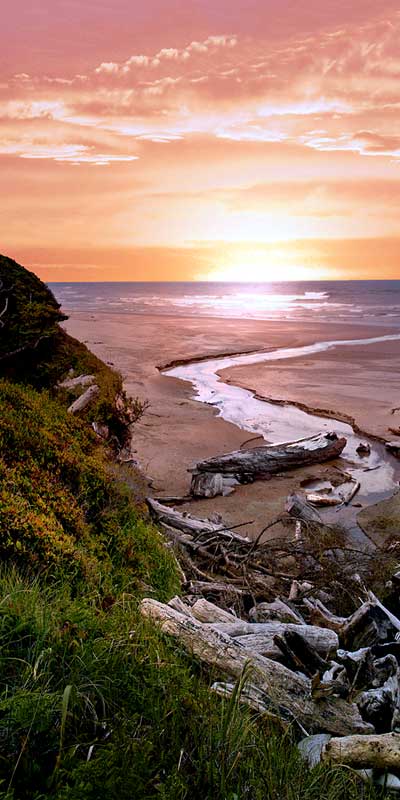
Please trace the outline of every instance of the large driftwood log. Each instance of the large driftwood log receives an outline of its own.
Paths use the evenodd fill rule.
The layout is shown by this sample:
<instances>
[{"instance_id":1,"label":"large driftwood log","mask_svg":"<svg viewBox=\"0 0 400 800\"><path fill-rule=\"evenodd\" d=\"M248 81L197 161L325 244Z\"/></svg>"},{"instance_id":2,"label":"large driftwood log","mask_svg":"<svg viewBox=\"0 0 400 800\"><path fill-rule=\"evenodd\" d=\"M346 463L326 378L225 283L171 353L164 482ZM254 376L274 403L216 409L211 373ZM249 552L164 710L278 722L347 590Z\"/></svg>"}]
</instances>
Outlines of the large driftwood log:
<instances>
[{"instance_id":1,"label":"large driftwood log","mask_svg":"<svg viewBox=\"0 0 400 800\"><path fill-rule=\"evenodd\" d=\"M325 698L315 702L311 695L311 684L308 679L269 659L248 652L229 636L222 634L212 627L186 617L168 606L151 599L144 599L141 605L141 612L145 618L159 623L162 630L175 638L190 652L207 664L220 669L221 673L236 680L242 677L245 670L250 671L249 682L264 693L273 714L281 716L285 719L295 719L310 732L326 731L340 735L346 735L350 733L368 733L372 728L362 720L356 706L338 698L333 699Z\"/></svg>"},{"instance_id":2,"label":"large driftwood log","mask_svg":"<svg viewBox=\"0 0 400 800\"><path fill-rule=\"evenodd\" d=\"M378 735L347 736L340 738L331 738L326 744L322 752L322 760L355 768L396 769L400 769L400 734L393 733Z\"/></svg>"},{"instance_id":3,"label":"large driftwood log","mask_svg":"<svg viewBox=\"0 0 400 800\"><path fill-rule=\"evenodd\" d=\"M260 653L273 652L279 650L274 643L274 637L278 635L282 636L289 632L301 633L304 640L324 658L328 658L330 654L335 652L340 644L336 633L330 630L304 624L300 628L297 624L276 622L262 623L249 623L239 620L233 623L216 623L211 626L219 632L240 640L242 645Z\"/></svg>"},{"instance_id":4,"label":"large driftwood log","mask_svg":"<svg viewBox=\"0 0 400 800\"><path fill-rule=\"evenodd\" d=\"M201 473L216 473L232 476L242 483L247 483L260 478L266 478L273 474L284 470L326 461L335 458L340 455L346 445L346 438L340 438L334 433L323 433L288 443L273 445L267 445L251 449L235 451L199 462L194 469L190 470L197 482L197 476Z\"/></svg>"}]
</instances>

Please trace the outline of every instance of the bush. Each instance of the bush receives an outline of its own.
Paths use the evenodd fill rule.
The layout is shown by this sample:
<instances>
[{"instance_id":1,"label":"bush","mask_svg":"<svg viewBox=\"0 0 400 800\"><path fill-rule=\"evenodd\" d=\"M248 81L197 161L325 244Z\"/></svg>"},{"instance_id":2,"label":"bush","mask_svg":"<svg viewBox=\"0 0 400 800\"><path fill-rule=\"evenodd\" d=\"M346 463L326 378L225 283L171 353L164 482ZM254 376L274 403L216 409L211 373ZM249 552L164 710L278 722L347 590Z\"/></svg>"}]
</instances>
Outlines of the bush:
<instances>
[{"instance_id":1,"label":"bush","mask_svg":"<svg viewBox=\"0 0 400 800\"><path fill-rule=\"evenodd\" d=\"M55 576L68 570L70 580L77 586L83 581L105 594L111 590L109 586L139 590L141 585L167 594L177 586L176 568L173 559L155 528L143 518L127 487L119 481L114 466L112 476L107 459L107 451L99 446L95 436L84 422L69 416L61 405L46 392L41 392L2 380L0 386L0 552L2 559L37 572L51 570Z\"/></svg>"}]
</instances>

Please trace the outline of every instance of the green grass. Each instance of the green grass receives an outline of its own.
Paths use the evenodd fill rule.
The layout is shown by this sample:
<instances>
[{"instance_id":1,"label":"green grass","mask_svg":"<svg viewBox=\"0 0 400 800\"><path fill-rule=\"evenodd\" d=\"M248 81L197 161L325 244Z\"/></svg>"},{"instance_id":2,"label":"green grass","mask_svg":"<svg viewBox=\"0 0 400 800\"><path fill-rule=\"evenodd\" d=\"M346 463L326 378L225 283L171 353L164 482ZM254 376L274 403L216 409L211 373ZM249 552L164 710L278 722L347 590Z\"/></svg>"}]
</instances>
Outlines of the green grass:
<instances>
[{"instance_id":1,"label":"green grass","mask_svg":"<svg viewBox=\"0 0 400 800\"><path fill-rule=\"evenodd\" d=\"M0 784L4 798L29 798L56 797L63 800L158 798L177 800L189 798L251 798L255 800L354 800L361 797L360 781L351 773L340 769L318 768L309 772L298 757L290 734L282 735L234 701L224 701L208 692L209 676L155 629L139 618L136 598L122 594L109 610L100 609L95 593L73 598L65 581L45 588L41 580L23 578L15 571L4 568L0 576L0 691Z\"/></svg>"}]
</instances>

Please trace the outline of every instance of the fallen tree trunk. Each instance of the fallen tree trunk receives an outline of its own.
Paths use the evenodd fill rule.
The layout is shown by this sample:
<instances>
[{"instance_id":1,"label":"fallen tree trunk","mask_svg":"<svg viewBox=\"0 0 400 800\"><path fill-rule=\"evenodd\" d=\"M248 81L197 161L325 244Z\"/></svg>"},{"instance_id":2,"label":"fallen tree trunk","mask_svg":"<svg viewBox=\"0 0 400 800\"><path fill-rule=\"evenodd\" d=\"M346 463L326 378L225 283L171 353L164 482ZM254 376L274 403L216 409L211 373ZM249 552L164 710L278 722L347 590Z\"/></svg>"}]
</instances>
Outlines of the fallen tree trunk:
<instances>
[{"instance_id":1,"label":"fallen tree trunk","mask_svg":"<svg viewBox=\"0 0 400 800\"><path fill-rule=\"evenodd\" d=\"M387 734L360 736L356 735L339 738L331 738L326 744L322 752L322 760L355 768L400 769L400 734L394 733Z\"/></svg>"},{"instance_id":2,"label":"fallen tree trunk","mask_svg":"<svg viewBox=\"0 0 400 800\"><path fill-rule=\"evenodd\" d=\"M284 470L322 462L335 458L340 455L346 445L346 439L338 437L335 432L329 433L320 433L314 436L288 443L258 447L252 449L235 451L199 462L194 469L190 470L194 476L194 487L198 482L197 476L202 473L217 473L234 477L241 483L247 483L260 478L266 478L273 474Z\"/></svg>"},{"instance_id":3,"label":"fallen tree trunk","mask_svg":"<svg viewBox=\"0 0 400 800\"><path fill-rule=\"evenodd\" d=\"M311 696L311 684L308 679L271 660L248 652L229 636L222 634L212 627L186 617L168 606L151 599L144 599L141 604L141 612L144 617L160 624L162 631L176 638L186 649L208 665L219 668L222 674L238 679L248 672L251 677L249 683L262 691L271 713L286 719L298 720L300 724L310 731L315 732L322 730L341 735L352 733L369 733L372 727L363 721L355 705L337 698L333 701L329 698L320 699L317 703Z\"/></svg>"}]
</instances>

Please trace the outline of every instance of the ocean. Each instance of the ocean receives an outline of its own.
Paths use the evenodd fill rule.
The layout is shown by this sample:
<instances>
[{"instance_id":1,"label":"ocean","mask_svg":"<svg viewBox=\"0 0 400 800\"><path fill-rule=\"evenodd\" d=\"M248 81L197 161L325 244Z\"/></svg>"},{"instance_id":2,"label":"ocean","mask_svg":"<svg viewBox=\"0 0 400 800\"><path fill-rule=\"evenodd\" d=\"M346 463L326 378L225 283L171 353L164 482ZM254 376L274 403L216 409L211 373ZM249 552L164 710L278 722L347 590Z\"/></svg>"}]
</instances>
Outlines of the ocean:
<instances>
[{"instance_id":1,"label":"ocean","mask_svg":"<svg viewBox=\"0 0 400 800\"><path fill-rule=\"evenodd\" d=\"M115 282L49 283L50 287L65 311L104 312L119 314L142 314L219 317L265 320L299 320L370 324L400 327L400 280L384 281L369 281L342 281L247 283L182 282Z\"/></svg>"}]
</instances>

